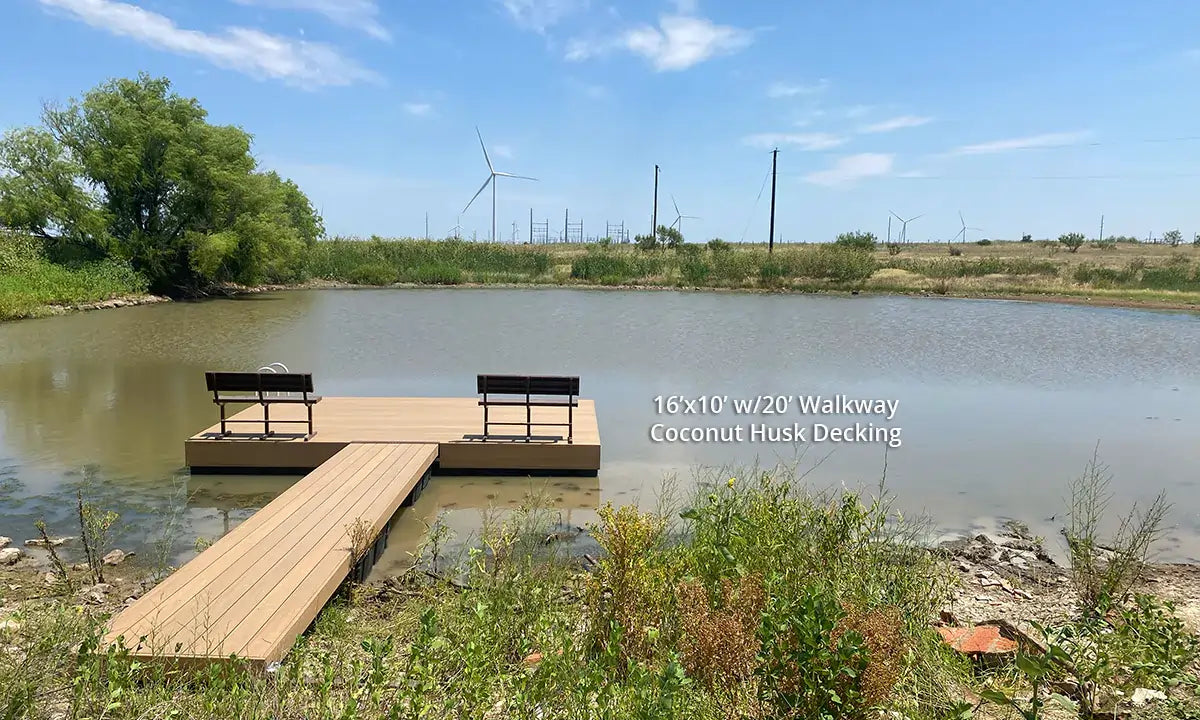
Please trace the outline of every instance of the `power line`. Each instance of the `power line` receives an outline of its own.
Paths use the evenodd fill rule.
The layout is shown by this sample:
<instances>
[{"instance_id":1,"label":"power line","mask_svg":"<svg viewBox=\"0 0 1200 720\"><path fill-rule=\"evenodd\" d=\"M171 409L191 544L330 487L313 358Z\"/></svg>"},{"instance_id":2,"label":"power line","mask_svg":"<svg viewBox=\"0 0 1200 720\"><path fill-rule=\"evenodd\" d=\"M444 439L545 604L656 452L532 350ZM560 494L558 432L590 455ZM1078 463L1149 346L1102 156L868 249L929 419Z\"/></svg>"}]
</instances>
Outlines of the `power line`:
<instances>
[{"instance_id":1,"label":"power line","mask_svg":"<svg viewBox=\"0 0 1200 720\"><path fill-rule=\"evenodd\" d=\"M774 168L773 167L767 171L765 175L757 197L740 239L740 242L744 242L749 226L753 222L754 213L765 189L767 182L772 176Z\"/></svg>"}]
</instances>

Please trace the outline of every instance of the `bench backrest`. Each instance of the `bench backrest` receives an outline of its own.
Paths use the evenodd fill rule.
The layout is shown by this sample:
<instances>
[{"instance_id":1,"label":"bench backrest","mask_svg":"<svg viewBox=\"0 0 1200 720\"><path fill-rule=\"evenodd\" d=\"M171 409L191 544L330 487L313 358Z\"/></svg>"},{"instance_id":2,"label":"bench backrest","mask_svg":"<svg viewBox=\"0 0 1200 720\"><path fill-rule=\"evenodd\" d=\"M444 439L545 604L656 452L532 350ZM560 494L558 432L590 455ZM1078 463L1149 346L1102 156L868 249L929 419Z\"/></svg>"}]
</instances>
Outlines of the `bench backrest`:
<instances>
[{"instance_id":1,"label":"bench backrest","mask_svg":"<svg viewBox=\"0 0 1200 720\"><path fill-rule=\"evenodd\" d=\"M517 394L561 396L577 396L579 392L579 377L555 376L483 375L479 375L477 381L477 392L481 394Z\"/></svg>"},{"instance_id":2,"label":"bench backrest","mask_svg":"<svg viewBox=\"0 0 1200 720\"><path fill-rule=\"evenodd\" d=\"M241 372L205 372L207 389L212 392L290 392L309 393L313 392L313 382L311 373L263 373Z\"/></svg>"}]
</instances>

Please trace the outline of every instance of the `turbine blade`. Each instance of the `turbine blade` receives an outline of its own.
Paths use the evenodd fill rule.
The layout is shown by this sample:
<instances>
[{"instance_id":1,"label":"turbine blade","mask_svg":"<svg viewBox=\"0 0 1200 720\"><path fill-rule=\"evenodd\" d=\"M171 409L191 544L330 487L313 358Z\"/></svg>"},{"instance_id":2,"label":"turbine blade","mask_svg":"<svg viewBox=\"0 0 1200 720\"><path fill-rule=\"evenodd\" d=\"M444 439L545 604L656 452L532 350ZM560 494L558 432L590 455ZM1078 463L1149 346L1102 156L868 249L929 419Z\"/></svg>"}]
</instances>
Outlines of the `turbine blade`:
<instances>
[{"instance_id":1,"label":"turbine blade","mask_svg":"<svg viewBox=\"0 0 1200 720\"><path fill-rule=\"evenodd\" d=\"M959 211L959 215L961 224L965 227L965 220L961 211Z\"/></svg>"},{"instance_id":2,"label":"turbine blade","mask_svg":"<svg viewBox=\"0 0 1200 720\"><path fill-rule=\"evenodd\" d=\"M477 135L479 139L484 156L490 171L494 173L494 169L491 162L487 152L480 131L477 125Z\"/></svg>"},{"instance_id":3,"label":"turbine blade","mask_svg":"<svg viewBox=\"0 0 1200 720\"><path fill-rule=\"evenodd\" d=\"M494 172L493 175L498 176L511 178L518 179L522 179L534 181L538 181L539 179L527 176L522 176L504 172Z\"/></svg>"},{"instance_id":4,"label":"turbine blade","mask_svg":"<svg viewBox=\"0 0 1200 720\"><path fill-rule=\"evenodd\" d=\"M483 191L487 188L488 184L492 182L494 176L489 175L487 179L464 209L462 213L465 213L473 203Z\"/></svg>"},{"instance_id":5,"label":"turbine blade","mask_svg":"<svg viewBox=\"0 0 1200 720\"><path fill-rule=\"evenodd\" d=\"M889 211L893 217L894 217L902 222L906 222L905 220L898 215L893 211Z\"/></svg>"},{"instance_id":6,"label":"turbine blade","mask_svg":"<svg viewBox=\"0 0 1200 720\"><path fill-rule=\"evenodd\" d=\"M679 216L681 216L677 203L672 193L671 197L674 208Z\"/></svg>"},{"instance_id":7,"label":"turbine blade","mask_svg":"<svg viewBox=\"0 0 1200 720\"><path fill-rule=\"evenodd\" d=\"M914 221L924 216L921 214L910 219L909 222Z\"/></svg>"}]
</instances>

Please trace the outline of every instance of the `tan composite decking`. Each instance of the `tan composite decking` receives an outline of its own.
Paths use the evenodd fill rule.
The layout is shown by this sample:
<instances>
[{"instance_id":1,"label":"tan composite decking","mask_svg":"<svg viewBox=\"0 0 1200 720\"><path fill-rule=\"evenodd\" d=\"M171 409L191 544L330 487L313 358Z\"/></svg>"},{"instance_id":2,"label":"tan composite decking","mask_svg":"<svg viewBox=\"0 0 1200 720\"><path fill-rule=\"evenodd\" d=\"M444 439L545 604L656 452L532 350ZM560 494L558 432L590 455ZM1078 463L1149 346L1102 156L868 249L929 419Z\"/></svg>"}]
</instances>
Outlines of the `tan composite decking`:
<instances>
[{"instance_id":1,"label":"tan composite decking","mask_svg":"<svg viewBox=\"0 0 1200 720\"><path fill-rule=\"evenodd\" d=\"M120 636L134 656L200 666L236 655L259 667L280 659L314 619L352 567L348 526L360 518L371 525L371 538L377 536L437 457L437 443L346 443L332 457L147 593L111 621L104 645L116 642Z\"/></svg>"},{"instance_id":2,"label":"tan composite decking","mask_svg":"<svg viewBox=\"0 0 1200 720\"><path fill-rule=\"evenodd\" d=\"M437 443L440 469L483 470L596 471L600 466L600 441L594 401L581 398L574 412L574 442L479 440L469 438L482 432L482 412L476 398L403 398L325 397L314 408L315 435L304 440L304 425L272 425L278 435L268 440L259 439L259 426L238 424L228 426L235 434L220 438L218 423L187 440L185 444L186 465L202 468L286 468L311 469L320 465L350 443ZM304 419L304 408L296 405L275 405L271 409L271 420ZM566 419L566 410L559 408L532 408L533 420L555 422ZM492 419L524 420L525 408L495 408L491 410ZM262 418L261 407L253 406L230 417L239 420ZM566 428L534 427L534 435L566 435ZM524 433L523 427L492 429L496 432Z\"/></svg>"}]
</instances>

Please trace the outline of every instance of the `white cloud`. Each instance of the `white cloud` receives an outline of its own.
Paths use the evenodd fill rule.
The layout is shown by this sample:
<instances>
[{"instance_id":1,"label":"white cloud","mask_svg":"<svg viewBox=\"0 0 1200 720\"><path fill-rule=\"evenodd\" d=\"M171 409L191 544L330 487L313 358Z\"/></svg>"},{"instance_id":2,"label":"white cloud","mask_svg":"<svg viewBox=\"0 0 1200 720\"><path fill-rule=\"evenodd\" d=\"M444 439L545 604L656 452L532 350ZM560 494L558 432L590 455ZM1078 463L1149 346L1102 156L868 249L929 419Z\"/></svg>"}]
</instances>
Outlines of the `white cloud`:
<instances>
[{"instance_id":1,"label":"white cloud","mask_svg":"<svg viewBox=\"0 0 1200 720\"><path fill-rule=\"evenodd\" d=\"M823 150L839 146L847 142L846 138L826 133L760 133L747 136L742 140L745 144L768 149L783 145L793 145L802 150L810 151Z\"/></svg>"},{"instance_id":2,"label":"white cloud","mask_svg":"<svg viewBox=\"0 0 1200 720\"><path fill-rule=\"evenodd\" d=\"M511 146L504 144L499 144L491 146L492 154L498 158L509 159L513 158L514 152Z\"/></svg>"},{"instance_id":3,"label":"white cloud","mask_svg":"<svg viewBox=\"0 0 1200 720\"><path fill-rule=\"evenodd\" d=\"M859 133L879 133L888 132L900 129L918 127L931 122L933 118L926 116L902 115L875 123L867 125L859 129Z\"/></svg>"},{"instance_id":4,"label":"white cloud","mask_svg":"<svg viewBox=\"0 0 1200 720\"><path fill-rule=\"evenodd\" d=\"M380 9L376 0L233 0L239 4L258 6L270 8L311 12L321 15L338 25L360 31L381 40L391 41L391 33L379 22Z\"/></svg>"},{"instance_id":5,"label":"white cloud","mask_svg":"<svg viewBox=\"0 0 1200 720\"><path fill-rule=\"evenodd\" d=\"M573 13L587 8L590 0L499 0L500 4L510 17L519 27L539 33L543 33Z\"/></svg>"},{"instance_id":6,"label":"white cloud","mask_svg":"<svg viewBox=\"0 0 1200 720\"><path fill-rule=\"evenodd\" d=\"M860 104L848 107L843 110L845 117L849 119L854 119L862 117L868 114L874 109L873 106Z\"/></svg>"},{"instance_id":7,"label":"white cloud","mask_svg":"<svg viewBox=\"0 0 1200 720\"><path fill-rule=\"evenodd\" d=\"M565 58L570 61L580 61L605 54L613 50L624 50L649 60L658 72L684 70L717 56L731 54L745 48L753 42L753 35L751 31L731 26L717 24L706 18L678 15L663 15L657 27L645 24L627 30L619 35L615 41L574 39L568 42Z\"/></svg>"},{"instance_id":8,"label":"white cloud","mask_svg":"<svg viewBox=\"0 0 1200 720\"><path fill-rule=\"evenodd\" d=\"M658 29L647 24L626 32L625 41L627 49L648 59L658 71L683 70L716 56L734 53L748 46L754 39L750 31L730 26L718 25L705 18L678 16L663 16L660 20Z\"/></svg>"},{"instance_id":9,"label":"white cloud","mask_svg":"<svg viewBox=\"0 0 1200 720\"><path fill-rule=\"evenodd\" d=\"M180 28L169 18L131 4L109 0L38 0L44 6L57 9L84 23L162 50L203 58L216 65L260 78L274 78L299 87L342 86L361 81L377 81L378 76L327 45L294 40L245 27L231 27L218 34Z\"/></svg>"},{"instance_id":10,"label":"white cloud","mask_svg":"<svg viewBox=\"0 0 1200 720\"><path fill-rule=\"evenodd\" d=\"M429 103L410 102L404 104L403 107L406 113L415 116L426 116L431 114L433 110L433 106Z\"/></svg>"},{"instance_id":11,"label":"white cloud","mask_svg":"<svg viewBox=\"0 0 1200 720\"><path fill-rule=\"evenodd\" d=\"M861 153L840 158L831 168L811 173L803 177L807 182L830 187L849 185L863 179L887 175L892 171L894 155L874 153Z\"/></svg>"},{"instance_id":12,"label":"white cloud","mask_svg":"<svg viewBox=\"0 0 1200 720\"><path fill-rule=\"evenodd\" d=\"M767 93L768 97L775 99L793 97L801 95L812 95L825 91L829 86L831 82L827 79L823 78L812 84L800 84L780 82L775 82L768 87Z\"/></svg>"},{"instance_id":13,"label":"white cloud","mask_svg":"<svg viewBox=\"0 0 1200 720\"><path fill-rule=\"evenodd\" d=\"M1086 138L1090 135L1090 131L1076 131L1070 132L1049 133L1023 137L998 140L975 144L961 146L951 151L951 154L958 155L994 154L1026 149L1043 148L1075 144Z\"/></svg>"}]
</instances>

